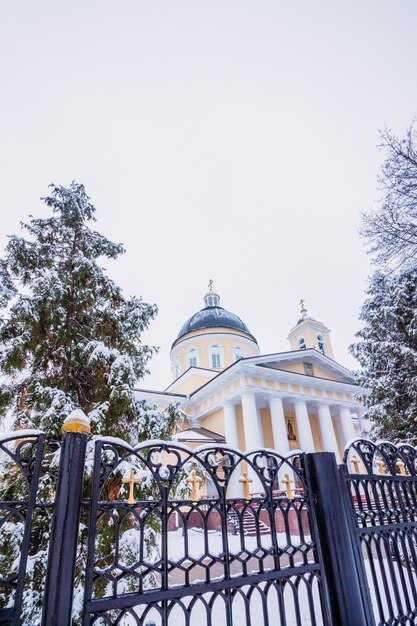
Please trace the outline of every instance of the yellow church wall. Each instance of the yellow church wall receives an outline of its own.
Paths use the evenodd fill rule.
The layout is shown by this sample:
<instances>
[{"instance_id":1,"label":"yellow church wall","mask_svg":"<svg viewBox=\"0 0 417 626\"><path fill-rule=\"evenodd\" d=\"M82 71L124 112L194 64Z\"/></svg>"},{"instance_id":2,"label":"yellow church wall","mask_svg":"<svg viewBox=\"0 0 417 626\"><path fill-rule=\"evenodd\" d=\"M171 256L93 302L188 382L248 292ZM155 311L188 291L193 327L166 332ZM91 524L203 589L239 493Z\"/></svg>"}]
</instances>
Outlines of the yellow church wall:
<instances>
[{"instance_id":1,"label":"yellow church wall","mask_svg":"<svg viewBox=\"0 0 417 626\"><path fill-rule=\"evenodd\" d=\"M214 330L209 328L207 334L203 331L196 331L185 336L171 351L171 361L173 368L177 363L179 366L179 374L184 373L189 367L189 361L188 356L191 349L196 348L198 356L198 367L206 369L214 369L217 371L221 371L235 362L235 354L234 349L238 347L244 356L247 357L259 354L259 347L248 336L243 333L226 328L219 327ZM209 350L213 345L217 345L221 347L223 354L222 368L212 368L211 359Z\"/></svg>"},{"instance_id":2,"label":"yellow church wall","mask_svg":"<svg viewBox=\"0 0 417 626\"><path fill-rule=\"evenodd\" d=\"M314 376L334 381L340 381L340 379L321 368L314 365L313 372L314 372Z\"/></svg>"},{"instance_id":3,"label":"yellow church wall","mask_svg":"<svg viewBox=\"0 0 417 626\"><path fill-rule=\"evenodd\" d=\"M191 332L183 336L180 341L177 345L179 345L183 342L191 338L196 337L201 337L209 335L213 336L213 334L222 333L238 336L240 336L246 339L249 339L247 335L244 332L226 327L217 327L215 328L211 328L203 329Z\"/></svg>"},{"instance_id":4,"label":"yellow church wall","mask_svg":"<svg viewBox=\"0 0 417 626\"><path fill-rule=\"evenodd\" d=\"M238 404L235 408L236 412L236 418L237 422L238 434L239 448L242 450L247 450L244 432L243 417L242 406Z\"/></svg>"},{"instance_id":5,"label":"yellow church wall","mask_svg":"<svg viewBox=\"0 0 417 626\"><path fill-rule=\"evenodd\" d=\"M315 449L315 451L319 452L323 451L323 445L322 441L318 422L315 416L309 415L309 417L312 433Z\"/></svg>"},{"instance_id":6,"label":"yellow church wall","mask_svg":"<svg viewBox=\"0 0 417 626\"><path fill-rule=\"evenodd\" d=\"M179 380L178 383L173 384L169 390L175 393L185 394L189 394L208 382L207 377L196 374L194 374L184 380L184 381Z\"/></svg>"},{"instance_id":7,"label":"yellow church wall","mask_svg":"<svg viewBox=\"0 0 417 626\"><path fill-rule=\"evenodd\" d=\"M291 372L305 375L305 372L303 363L292 363L290 364L286 364L279 367L273 368L282 371ZM313 371L314 375L312 378L316 377L321 378L327 379L332 381L336 381L340 380L333 375L329 373L323 369L313 364ZM308 360L305 361L308 362Z\"/></svg>"},{"instance_id":8,"label":"yellow church wall","mask_svg":"<svg viewBox=\"0 0 417 626\"><path fill-rule=\"evenodd\" d=\"M317 335L321 335L324 343L324 352L329 358L334 359L334 355L328 331L324 325L320 322L310 320L306 319L296 327L291 330L290 337L290 345L292 350L298 350L299 346L298 342L301 337L303 337L305 341L305 345L307 349L312 348L319 350Z\"/></svg>"},{"instance_id":9,"label":"yellow church wall","mask_svg":"<svg viewBox=\"0 0 417 626\"><path fill-rule=\"evenodd\" d=\"M265 447L274 449L273 435L271 419L270 410L266 408L260 410L262 428L263 432L264 442Z\"/></svg>"},{"instance_id":10,"label":"yellow church wall","mask_svg":"<svg viewBox=\"0 0 417 626\"><path fill-rule=\"evenodd\" d=\"M201 426L221 435L225 436L224 425L224 418L223 409L221 408L206 416L201 422Z\"/></svg>"},{"instance_id":11,"label":"yellow church wall","mask_svg":"<svg viewBox=\"0 0 417 626\"><path fill-rule=\"evenodd\" d=\"M340 423L336 422L333 422L336 438L337 443L340 457L342 460L344 450L344 446Z\"/></svg>"}]
</instances>

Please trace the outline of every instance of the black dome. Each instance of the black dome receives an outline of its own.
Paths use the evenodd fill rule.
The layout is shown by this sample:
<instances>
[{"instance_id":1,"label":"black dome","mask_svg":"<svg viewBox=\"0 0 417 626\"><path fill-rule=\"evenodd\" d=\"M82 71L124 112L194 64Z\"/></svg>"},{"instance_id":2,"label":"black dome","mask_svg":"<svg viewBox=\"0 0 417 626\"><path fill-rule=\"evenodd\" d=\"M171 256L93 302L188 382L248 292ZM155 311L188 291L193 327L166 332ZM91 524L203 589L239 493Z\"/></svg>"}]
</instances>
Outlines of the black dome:
<instances>
[{"instance_id":1,"label":"black dome","mask_svg":"<svg viewBox=\"0 0 417 626\"><path fill-rule=\"evenodd\" d=\"M176 344L181 337L191 332L198 330L207 328L220 327L230 328L236 330L246 333L257 344L255 337L250 332L245 323L236 315L219 306L207 306L197 312L189 318L181 328L172 347Z\"/></svg>"}]
</instances>

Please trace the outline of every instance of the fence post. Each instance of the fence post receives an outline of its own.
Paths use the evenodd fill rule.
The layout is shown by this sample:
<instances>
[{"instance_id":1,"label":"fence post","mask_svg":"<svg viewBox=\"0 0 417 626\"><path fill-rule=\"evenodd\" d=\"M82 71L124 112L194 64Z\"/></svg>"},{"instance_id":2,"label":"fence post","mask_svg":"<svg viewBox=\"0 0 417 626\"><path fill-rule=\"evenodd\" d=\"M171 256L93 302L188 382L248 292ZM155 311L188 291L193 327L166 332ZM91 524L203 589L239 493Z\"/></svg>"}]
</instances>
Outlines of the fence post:
<instances>
[{"instance_id":1,"label":"fence post","mask_svg":"<svg viewBox=\"0 0 417 626\"><path fill-rule=\"evenodd\" d=\"M368 620L361 589L344 503L342 489L346 487L340 480L334 454L329 452L304 454L303 463L308 487L312 495L313 514L316 521L318 536L321 548L324 572L326 580L332 623L338 626L371 626Z\"/></svg>"},{"instance_id":2,"label":"fence post","mask_svg":"<svg viewBox=\"0 0 417 626\"><path fill-rule=\"evenodd\" d=\"M89 431L89 427L85 417L80 411L76 411L65 420L62 430L63 434L50 543L49 549L42 622L42 626L69 626L71 622L76 557L78 538L86 447Z\"/></svg>"}]
</instances>

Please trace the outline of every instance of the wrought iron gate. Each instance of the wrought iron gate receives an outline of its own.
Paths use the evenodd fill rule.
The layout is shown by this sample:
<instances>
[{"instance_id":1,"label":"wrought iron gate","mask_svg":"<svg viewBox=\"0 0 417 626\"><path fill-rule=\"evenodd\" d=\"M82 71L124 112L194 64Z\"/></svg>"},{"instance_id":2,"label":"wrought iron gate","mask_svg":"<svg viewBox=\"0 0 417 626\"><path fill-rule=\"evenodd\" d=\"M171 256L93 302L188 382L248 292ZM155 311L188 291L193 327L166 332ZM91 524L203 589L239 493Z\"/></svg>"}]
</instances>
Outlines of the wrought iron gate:
<instances>
[{"instance_id":1,"label":"wrought iron gate","mask_svg":"<svg viewBox=\"0 0 417 626\"><path fill-rule=\"evenodd\" d=\"M41 432L33 431L16 432L0 440L0 456L2 460L2 466L8 469L12 478L11 482L14 488L19 484L20 499L7 499L10 495L8 486L9 482L5 475L0 475L0 486L2 490L2 499L0 503L0 527L3 546L8 544L10 551L8 555L2 553L0 563L0 587L2 598L0 609L0 624L10 624L14 626L21 623L20 619L25 588L25 579L28 561L30 557L33 538L33 532L35 517L45 517L50 503L46 502L41 502L37 499L39 480L45 445L45 436Z\"/></svg>"},{"instance_id":2,"label":"wrought iron gate","mask_svg":"<svg viewBox=\"0 0 417 626\"><path fill-rule=\"evenodd\" d=\"M230 626L330 624L324 590L320 555L307 487L303 476L293 458L285 459L270 451L260 450L246 455L218 446L193 452L186 448L168 443L144 444L133 450L120 442L101 440L96 443L91 499L88 506L92 512L89 529L84 624L128 624L164 626L211 625L215 623ZM112 492L117 493L123 479L133 498L109 499ZM215 496L199 497L199 482L210 480ZM248 483L260 490L258 495L248 496ZM143 499L142 487L153 493L153 499ZM276 492L273 487L279 479L282 489ZM183 486L189 484L191 492L183 494ZM295 476L301 488L293 490ZM97 538L108 532L104 541Z\"/></svg>"},{"instance_id":3,"label":"wrought iron gate","mask_svg":"<svg viewBox=\"0 0 417 626\"><path fill-rule=\"evenodd\" d=\"M396 446L387 442L382 442L376 445L369 441L361 439L353 442L346 451L340 471L344 485L359 576L363 582L363 588L366 592L365 605L373 608L375 623L379 626L415 625L417 621L417 449L406 444Z\"/></svg>"},{"instance_id":4,"label":"wrought iron gate","mask_svg":"<svg viewBox=\"0 0 417 626\"><path fill-rule=\"evenodd\" d=\"M389 626L417 624L417 452L413 447L355 441L349 449L339 471L332 453L295 454L287 459L267 449L244 454L223 445L192 450L169 442L146 442L133 449L122 441L106 438L91 440L81 432L64 433L61 445L48 443L42 433L28 430L0 439L0 455L8 459L8 476L0 476L0 543L9 542L8 552L0 555L0 585L2 594L0 624L32 626L101 625L132 626ZM37 591L38 614L29 616L26 603L35 565L42 583ZM22 498L10 498L17 483ZM39 546L47 546L39 561ZM74 589L78 592L74 609Z\"/></svg>"}]
</instances>

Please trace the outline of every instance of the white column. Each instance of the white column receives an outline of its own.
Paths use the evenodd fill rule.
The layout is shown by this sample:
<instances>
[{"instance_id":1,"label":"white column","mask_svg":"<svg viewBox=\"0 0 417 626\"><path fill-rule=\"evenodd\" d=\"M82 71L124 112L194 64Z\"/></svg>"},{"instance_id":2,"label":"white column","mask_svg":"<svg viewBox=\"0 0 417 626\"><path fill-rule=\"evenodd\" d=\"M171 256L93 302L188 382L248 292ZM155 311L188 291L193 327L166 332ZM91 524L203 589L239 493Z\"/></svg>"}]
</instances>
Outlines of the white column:
<instances>
[{"instance_id":1,"label":"white column","mask_svg":"<svg viewBox=\"0 0 417 626\"><path fill-rule=\"evenodd\" d=\"M263 434L262 434L260 421L257 410L255 396L252 394L244 394L241 399L242 401L242 405L243 419L245 435L246 449L249 449L257 447L262 447L263 443Z\"/></svg>"},{"instance_id":2,"label":"white column","mask_svg":"<svg viewBox=\"0 0 417 626\"><path fill-rule=\"evenodd\" d=\"M340 460L339 450L338 446L332 418L329 406L326 404L320 404L318 408L318 413L321 435L324 451L333 452L336 456L336 461L339 462Z\"/></svg>"},{"instance_id":3,"label":"white column","mask_svg":"<svg viewBox=\"0 0 417 626\"><path fill-rule=\"evenodd\" d=\"M299 437L300 445L301 450L305 452L314 452L315 448L310 422L307 409L307 405L305 401L299 400L294 403L297 424L297 428Z\"/></svg>"},{"instance_id":4,"label":"white column","mask_svg":"<svg viewBox=\"0 0 417 626\"><path fill-rule=\"evenodd\" d=\"M339 414L340 420L343 436L344 441L343 442L344 445L351 439L356 436L352 419L350 407L339 407Z\"/></svg>"},{"instance_id":5,"label":"white column","mask_svg":"<svg viewBox=\"0 0 417 626\"><path fill-rule=\"evenodd\" d=\"M260 420L256 406L256 400L254 394L243 394L241 398L246 449L258 448L263 446L263 437ZM253 469L249 466L249 476L253 481L250 485L250 492L255 493L265 491L258 476Z\"/></svg>"},{"instance_id":6,"label":"white column","mask_svg":"<svg viewBox=\"0 0 417 626\"><path fill-rule=\"evenodd\" d=\"M365 408L361 408L357 409L357 411L358 416L361 430L361 435L365 436L369 436L369 434L372 428L373 424L371 420L367 418L364 417L366 410Z\"/></svg>"},{"instance_id":7,"label":"white column","mask_svg":"<svg viewBox=\"0 0 417 626\"><path fill-rule=\"evenodd\" d=\"M273 432L274 446L278 453L283 456L286 456L290 450L288 438L287 426L283 406L282 399L279 397L273 397L270 401L270 407L272 428ZM287 474L289 475L290 479L294 481L294 475L291 466L284 463L278 471L278 489L283 490L284 486L282 482Z\"/></svg>"},{"instance_id":8,"label":"white column","mask_svg":"<svg viewBox=\"0 0 417 626\"><path fill-rule=\"evenodd\" d=\"M224 412L224 427L226 443L230 446L239 449L239 444L237 423L235 410L235 406L230 402L225 403L223 408Z\"/></svg>"},{"instance_id":9,"label":"white column","mask_svg":"<svg viewBox=\"0 0 417 626\"><path fill-rule=\"evenodd\" d=\"M271 422L272 426L274 447L279 454L286 455L289 451L288 435L282 399L278 396L271 398L270 403Z\"/></svg>"},{"instance_id":10,"label":"white column","mask_svg":"<svg viewBox=\"0 0 417 626\"><path fill-rule=\"evenodd\" d=\"M235 406L230 402L226 402L223 407L224 415L224 427L226 443L228 446L239 449L238 431L237 424ZM243 496L243 490L242 485L238 480L241 474L241 466L239 465L231 476L228 487L227 494L228 498L239 498Z\"/></svg>"}]
</instances>

